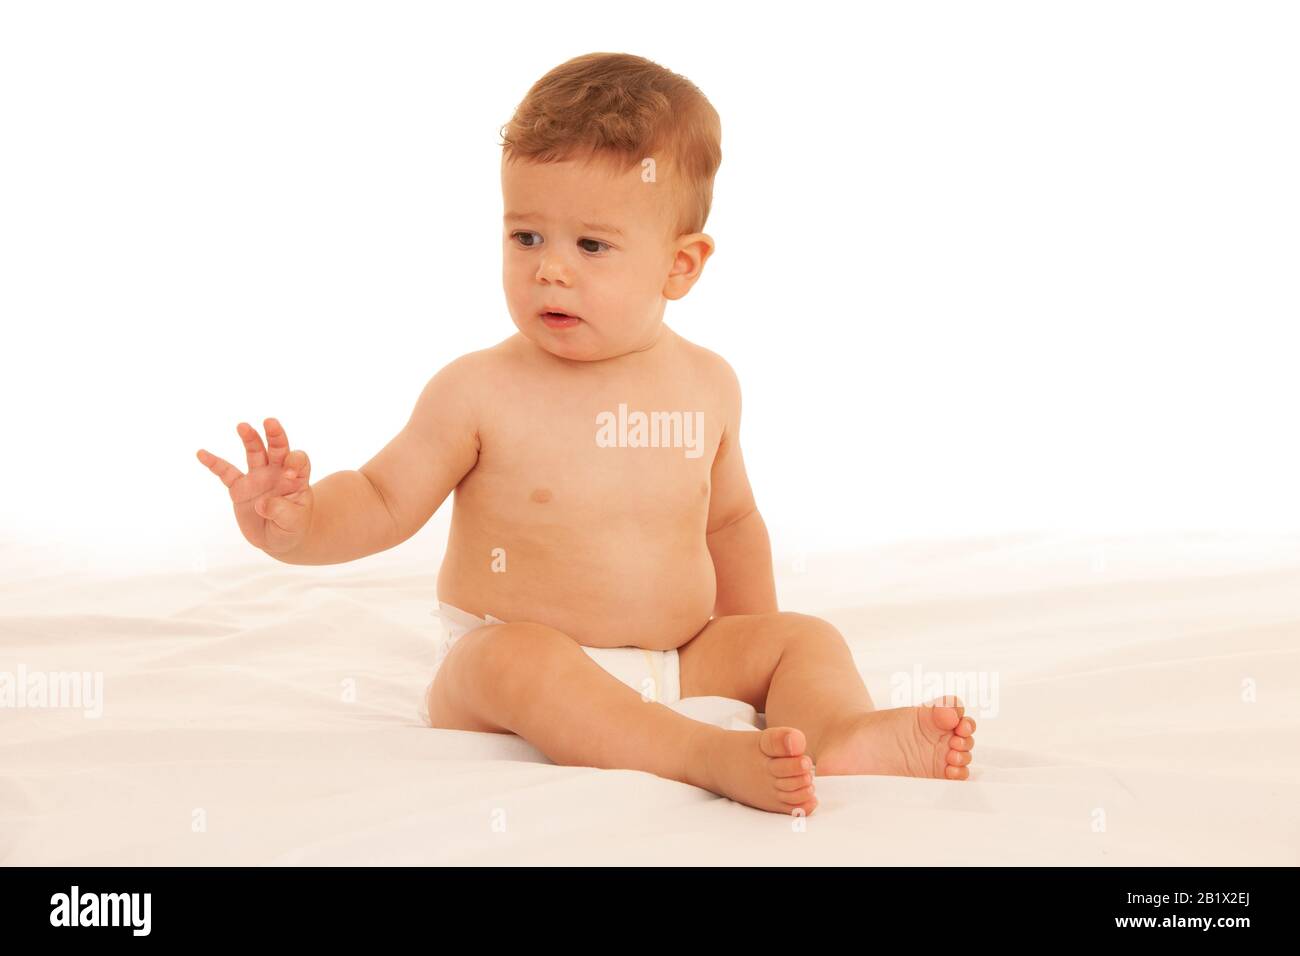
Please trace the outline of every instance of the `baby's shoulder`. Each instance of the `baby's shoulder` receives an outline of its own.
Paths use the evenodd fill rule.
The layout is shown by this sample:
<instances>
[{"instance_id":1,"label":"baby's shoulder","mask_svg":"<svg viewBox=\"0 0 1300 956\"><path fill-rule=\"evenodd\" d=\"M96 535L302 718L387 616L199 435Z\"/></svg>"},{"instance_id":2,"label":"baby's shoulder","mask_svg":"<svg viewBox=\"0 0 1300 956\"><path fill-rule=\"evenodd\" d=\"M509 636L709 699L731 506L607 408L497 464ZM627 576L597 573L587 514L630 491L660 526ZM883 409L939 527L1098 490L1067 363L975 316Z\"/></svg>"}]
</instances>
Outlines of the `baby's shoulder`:
<instances>
[{"instance_id":1,"label":"baby's shoulder","mask_svg":"<svg viewBox=\"0 0 1300 956\"><path fill-rule=\"evenodd\" d=\"M678 340L683 360L688 364L694 380L705 384L717 390L722 397L729 398L739 395L739 379L731 364L722 356L714 351L692 342L678 335Z\"/></svg>"},{"instance_id":2,"label":"baby's shoulder","mask_svg":"<svg viewBox=\"0 0 1300 956\"><path fill-rule=\"evenodd\" d=\"M468 388L491 380L518 363L518 358L509 338L492 346L466 353L450 361L437 371L433 377L446 380L450 384L454 383L461 388Z\"/></svg>"},{"instance_id":3,"label":"baby's shoulder","mask_svg":"<svg viewBox=\"0 0 1300 956\"><path fill-rule=\"evenodd\" d=\"M505 368L513 362L502 350L503 342L494 346L466 353L446 363L433 373L425 385L417 403L417 411L422 408L431 415L434 409L443 410L447 414L462 414L468 419L481 420L486 406L491 403L494 392L493 385L509 378Z\"/></svg>"}]
</instances>

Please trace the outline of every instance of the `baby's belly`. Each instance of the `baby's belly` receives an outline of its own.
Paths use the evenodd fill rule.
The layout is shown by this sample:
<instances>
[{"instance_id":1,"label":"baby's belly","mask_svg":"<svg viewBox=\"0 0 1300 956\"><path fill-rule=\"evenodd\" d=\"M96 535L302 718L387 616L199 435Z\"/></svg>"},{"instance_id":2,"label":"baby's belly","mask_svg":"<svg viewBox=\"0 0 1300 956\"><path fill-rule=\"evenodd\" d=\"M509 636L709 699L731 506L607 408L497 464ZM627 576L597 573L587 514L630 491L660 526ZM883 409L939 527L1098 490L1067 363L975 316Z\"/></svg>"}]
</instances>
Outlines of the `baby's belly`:
<instances>
[{"instance_id":1,"label":"baby's belly","mask_svg":"<svg viewBox=\"0 0 1300 956\"><path fill-rule=\"evenodd\" d=\"M437 581L438 599L481 617L489 614L506 622L534 622L554 627L584 645L598 647L636 646L651 649L674 649L689 641L706 625L713 611L716 589L714 569L702 528L673 526L649 531L643 526L609 520L581 529L568 528L488 529L454 512L447 550Z\"/></svg>"}]
</instances>

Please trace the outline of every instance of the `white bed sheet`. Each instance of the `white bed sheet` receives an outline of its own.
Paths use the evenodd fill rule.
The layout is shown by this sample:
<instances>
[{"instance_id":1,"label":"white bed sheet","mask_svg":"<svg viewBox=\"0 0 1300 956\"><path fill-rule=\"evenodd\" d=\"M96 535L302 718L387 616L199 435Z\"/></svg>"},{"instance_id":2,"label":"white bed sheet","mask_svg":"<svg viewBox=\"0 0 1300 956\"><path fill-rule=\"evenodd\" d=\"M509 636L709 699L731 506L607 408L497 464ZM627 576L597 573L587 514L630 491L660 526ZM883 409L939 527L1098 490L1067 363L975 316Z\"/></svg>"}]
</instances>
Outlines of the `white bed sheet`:
<instances>
[{"instance_id":1,"label":"white bed sheet","mask_svg":"<svg viewBox=\"0 0 1300 956\"><path fill-rule=\"evenodd\" d=\"M103 671L103 717L68 708L0 708L0 862L6 865L221 864L1118 864L1295 864L1300 861L1299 769L1292 755L1300 735L1300 539L1209 534L1101 539L1048 535L923 542L804 559L777 567L782 608L823 615L844 632L878 706L890 706L898 674L977 671L997 680L996 714L980 713L973 777L965 783L878 776L819 777L820 808L801 823L644 773L555 766L518 737L429 729L415 715L434 658L436 561L380 556L337 568L288 567L266 559L191 571L119 576L33 573L21 547L0 551L0 672ZM684 702L687 713L728 727L753 713L745 705L714 698Z\"/></svg>"}]
</instances>

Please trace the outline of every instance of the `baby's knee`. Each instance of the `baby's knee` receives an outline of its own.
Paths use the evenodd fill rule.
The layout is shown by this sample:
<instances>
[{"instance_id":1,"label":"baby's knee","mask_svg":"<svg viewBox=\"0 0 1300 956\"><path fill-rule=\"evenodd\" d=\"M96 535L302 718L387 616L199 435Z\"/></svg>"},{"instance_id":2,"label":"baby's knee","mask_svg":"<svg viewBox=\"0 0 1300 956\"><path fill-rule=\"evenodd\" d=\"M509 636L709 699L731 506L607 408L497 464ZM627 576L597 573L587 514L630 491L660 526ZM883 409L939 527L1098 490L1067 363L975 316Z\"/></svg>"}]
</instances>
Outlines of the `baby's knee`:
<instances>
[{"instance_id":1,"label":"baby's knee","mask_svg":"<svg viewBox=\"0 0 1300 956\"><path fill-rule=\"evenodd\" d=\"M546 656L567 649L566 645L576 643L564 633L545 625L528 622L518 622L486 625L475 629L460 639L461 668L470 671L477 680L497 684L514 676L534 677Z\"/></svg>"},{"instance_id":2,"label":"baby's knee","mask_svg":"<svg viewBox=\"0 0 1300 956\"><path fill-rule=\"evenodd\" d=\"M795 640L823 640L842 643L844 639L836 627L822 618L798 612L777 612L777 616L780 620L780 628L787 638Z\"/></svg>"},{"instance_id":3,"label":"baby's knee","mask_svg":"<svg viewBox=\"0 0 1300 956\"><path fill-rule=\"evenodd\" d=\"M527 623L490 624L474 629L460 638L450 650L435 676L429 697L429 710L433 726L454 729L508 732L512 702L527 696L529 684L545 671L547 655L561 652L565 641L576 645L567 635L543 625Z\"/></svg>"}]
</instances>

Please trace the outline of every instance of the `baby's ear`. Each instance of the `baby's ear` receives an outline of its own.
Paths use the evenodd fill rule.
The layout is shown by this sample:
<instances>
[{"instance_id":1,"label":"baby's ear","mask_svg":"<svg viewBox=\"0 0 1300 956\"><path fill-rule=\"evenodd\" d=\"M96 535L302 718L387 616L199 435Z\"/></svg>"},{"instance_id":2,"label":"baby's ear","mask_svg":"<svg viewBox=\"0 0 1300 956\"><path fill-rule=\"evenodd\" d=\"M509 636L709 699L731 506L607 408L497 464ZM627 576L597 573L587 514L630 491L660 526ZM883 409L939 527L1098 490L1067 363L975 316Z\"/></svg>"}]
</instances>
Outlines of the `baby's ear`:
<instances>
[{"instance_id":1,"label":"baby's ear","mask_svg":"<svg viewBox=\"0 0 1300 956\"><path fill-rule=\"evenodd\" d=\"M677 248L672 267L665 285L663 294L667 299L674 300L684 297L701 275L706 261L713 253L715 246L711 237L703 233L687 234L677 240Z\"/></svg>"}]
</instances>

